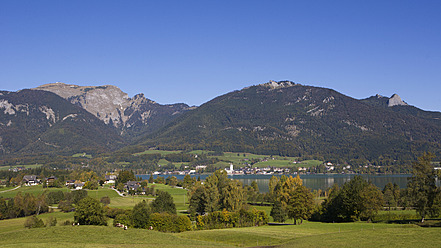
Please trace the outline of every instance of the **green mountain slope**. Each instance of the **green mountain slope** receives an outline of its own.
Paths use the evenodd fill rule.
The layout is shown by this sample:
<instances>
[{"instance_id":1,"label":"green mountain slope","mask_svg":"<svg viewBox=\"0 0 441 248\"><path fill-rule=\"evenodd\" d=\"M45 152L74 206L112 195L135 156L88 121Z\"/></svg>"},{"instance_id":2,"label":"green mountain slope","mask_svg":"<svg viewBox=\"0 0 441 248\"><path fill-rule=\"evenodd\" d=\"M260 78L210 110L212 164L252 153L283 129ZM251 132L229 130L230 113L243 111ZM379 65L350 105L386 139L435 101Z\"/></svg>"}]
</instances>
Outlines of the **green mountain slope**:
<instances>
[{"instance_id":1,"label":"green mountain slope","mask_svg":"<svg viewBox=\"0 0 441 248\"><path fill-rule=\"evenodd\" d=\"M337 160L350 160L357 159L374 161L378 159L411 160L416 154L425 150L440 154L441 126L430 120L398 112L351 98L329 89L299 85L287 82L272 82L235 91L216 98L191 111L184 114L158 132L138 140L137 145L156 146L166 149L221 149L225 151L238 151L296 156L312 155Z\"/></svg>"}]
</instances>

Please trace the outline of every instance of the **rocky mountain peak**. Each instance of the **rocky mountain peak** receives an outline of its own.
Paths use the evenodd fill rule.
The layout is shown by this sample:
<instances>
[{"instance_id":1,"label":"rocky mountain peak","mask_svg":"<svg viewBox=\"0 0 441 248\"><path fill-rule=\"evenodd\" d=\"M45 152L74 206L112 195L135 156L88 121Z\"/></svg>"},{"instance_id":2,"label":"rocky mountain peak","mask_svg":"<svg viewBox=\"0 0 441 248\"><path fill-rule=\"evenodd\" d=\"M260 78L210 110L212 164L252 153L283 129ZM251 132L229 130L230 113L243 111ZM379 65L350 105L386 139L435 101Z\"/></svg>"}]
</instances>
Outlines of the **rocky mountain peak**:
<instances>
[{"instance_id":1,"label":"rocky mountain peak","mask_svg":"<svg viewBox=\"0 0 441 248\"><path fill-rule=\"evenodd\" d=\"M388 103L388 107L397 106L407 106L408 104L402 100L400 96L396 94L395 94L390 97L392 98L389 98Z\"/></svg>"},{"instance_id":2,"label":"rocky mountain peak","mask_svg":"<svg viewBox=\"0 0 441 248\"><path fill-rule=\"evenodd\" d=\"M96 86L81 86L56 82L58 83L45 84L34 89L39 90L50 91L68 100L72 103L80 106L97 117L102 120L108 125L111 121L115 127L122 126L127 119L123 113L125 109L131 105L131 100L128 96L128 94L123 92L117 87L112 85Z\"/></svg>"},{"instance_id":3,"label":"rocky mountain peak","mask_svg":"<svg viewBox=\"0 0 441 248\"><path fill-rule=\"evenodd\" d=\"M278 82L271 80L267 83L261 84L261 86L268 87L271 89L275 89L289 87L296 85L296 84L290 81L280 81Z\"/></svg>"},{"instance_id":4,"label":"rocky mountain peak","mask_svg":"<svg viewBox=\"0 0 441 248\"><path fill-rule=\"evenodd\" d=\"M64 98L72 103L81 107L101 120L106 124L111 125L119 129L124 133L130 133L129 129L136 130L132 132L150 132L171 120L188 109L188 105L184 104L162 105L155 102L145 97L143 93L138 94L131 98L124 92L116 86L111 85L95 86L81 86L57 82L43 85L33 89L36 90L50 91Z\"/></svg>"}]
</instances>

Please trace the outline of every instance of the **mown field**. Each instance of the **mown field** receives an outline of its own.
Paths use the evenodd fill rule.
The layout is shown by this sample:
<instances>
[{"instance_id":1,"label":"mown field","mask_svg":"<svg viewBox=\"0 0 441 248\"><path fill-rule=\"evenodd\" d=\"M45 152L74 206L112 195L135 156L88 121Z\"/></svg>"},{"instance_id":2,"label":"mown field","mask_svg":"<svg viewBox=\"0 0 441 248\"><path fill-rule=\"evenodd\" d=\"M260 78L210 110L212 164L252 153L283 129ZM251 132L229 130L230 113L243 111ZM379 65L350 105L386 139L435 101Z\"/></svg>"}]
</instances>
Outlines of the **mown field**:
<instances>
[{"instance_id":1,"label":"mown field","mask_svg":"<svg viewBox=\"0 0 441 248\"><path fill-rule=\"evenodd\" d=\"M268 246L293 247L422 247L441 247L440 228L424 228L413 225L386 224L380 223L375 224L362 222L350 223L326 223L306 222L301 225L284 225L198 231L191 231L175 234L130 228L126 230L110 226L105 227L91 226L61 226L65 219L73 219L73 213L66 214L58 212L44 214L39 216L44 220L51 216L57 218L58 226L33 229L27 229L23 227L25 218L0 221L0 247L7 247L245 247Z\"/></svg>"},{"instance_id":2,"label":"mown field","mask_svg":"<svg viewBox=\"0 0 441 248\"><path fill-rule=\"evenodd\" d=\"M32 164L30 165L22 165L6 166L0 166L0 170L7 170L19 167L22 167L26 169L30 169L37 168L42 166L42 164Z\"/></svg>"},{"instance_id":3,"label":"mown field","mask_svg":"<svg viewBox=\"0 0 441 248\"><path fill-rule=\"evenodd\" d=\"M125 230L111 226L113 220L109 219L107 227L89 226L64 226L63 223L67 220L73 221L73 213L64 213L56 211L39 215L45 222L50 217L56 217L58 222L57 226L34 229L24 229L25 218L20 218L0 221L0 247L244 247L267 246L294 247L431 247L441 247L441 228L424 228L411 224L395 224L358 222L354 223L331 223L305 222L301 225L276 225L257 227L184 232L180 233L162 233L153 231L129 228ZM99 199L104 196L109 196L111 201L110 207L131 208L140 201L154 199L146 196L130 197L122 197L108 187L97 189L88 192L89 196ZM156 188L171 193L179 210L185 210L186 190L157 184ZM19 192L37 194L43 191L41 185L31 187L22 187L16 190L4 193L11 197ZM415 211L396 211L383 211L379 215L395 214L414 215ZM266 211L269 215L270 207L257 206L257 208ZM67 189L48 189L52 190L69 190Z\"/></svg>"}]
</instances>

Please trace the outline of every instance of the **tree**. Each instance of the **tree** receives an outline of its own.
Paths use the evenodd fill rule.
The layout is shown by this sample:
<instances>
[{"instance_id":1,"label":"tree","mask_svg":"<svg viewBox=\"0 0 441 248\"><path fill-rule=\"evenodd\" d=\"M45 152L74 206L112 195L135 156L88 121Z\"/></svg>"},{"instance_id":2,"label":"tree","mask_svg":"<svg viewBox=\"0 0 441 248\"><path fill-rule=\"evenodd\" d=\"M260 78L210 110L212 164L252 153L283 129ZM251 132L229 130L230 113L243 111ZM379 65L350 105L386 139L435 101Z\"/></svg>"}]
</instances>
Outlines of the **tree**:
<instances>
[{"instance_id":1,"label":"tree","mask_svg":"<svg viewBox=\"0 0 441 248\"><path fill-rule=\"evenodd\" d=\"M391 207L397 207L397 205L399 198L399 190L397 195L396 187L398 187L398 185L397 184L393 184L390 182L386 184L383 190L383 193L384 205L389 208L390 211Z\"/></svg>"},{"instance_id":2,"label":"tree","mask_svg":"<svg viewBox=\"0 0 441 248\"><path fill-rule=\"evenodd\" d=\"M190 213L193 215L197 214L202 215L209 211L208 206L208 197L206 189L204 185L200 183L196 183L198 184L195 184L190 193L189 206Z\"/></svg>"},{"instance_id":3,"label":"tree","mask_svg":"<svg viewBox=\"0 0 441 248\"><path fill-rule=\"evenodd\" d=\"M339 221L337 222L345 221L370 220L381 208L383 204L383 195L379 189L371 183L366 181L360 176L356 176L348 182L346 182L339 190L336 186L330 193L328 199L323 202L322 204L324 212L322 217L324 221Z\"/></svg>"},{"instance_id":4,"label":"tree","mask_svg":"<svg viewBox=\"0 0 441 248\"><path fill-rule=\"evenodd\" d=\"M135 181L136 179L135 175L134 175L133 171L131 171L123 170L119 172L116 184L122 183L123 184L128 182L126 181Z\"/></svg>"},{"instance_id":5,"label":"tree","mask_svg":"<svg viewBox=\"0 0 441 248\"><path fill-rule=\"evenodd\" d=\"M28 218L27 218L24 224L25 227L28 228L40 228L45 226L43 220L35 216L33 216Z\"/></svg>"},{"instance_id":6,"label":"tree","mask_svg":"<svg viewBox=\"0 0 441 248\"><path fill-rule=\"evenodd\" d=\"M432 159L436 156L430 153L426 153L421 157L419 157L417 161L413 165L413 170L412 177L409 178L407 187L409 199L410 199L417 212L422 218L421 222L424 222L425 216L435 216L439 215L440 211L440 206L438 201L440 192L436 185L436 173L431 163Z\"/></svg>"},{"instance_id":7,"label":"tree","mask_svg":"<svg viewBox=\"0 0 441 248\"><path fill-rule=\"evenodd\" d=\"M283 203L279 201L276 201L273 205L272 210L271 208L270 216L272 216L275 222L285 222L288 218L288 216L285 205L284 207L283 204Z\"/></svg>"},{"instance_id":8,"label":"tree","mask_svg":"<svg viewBox=\"0 0 441 248\"><path fill-rule=\"evenodd\" d=\"M225 209L232 212L239 210L243 205L245 201L245 193L242 186L241 182L240 182L236 180L229 180L226 185L222 188L221 193L221 205L222 209Z\"/></svg>"},{"instance_id":9,"label":"tree","mask_svg":"<svg viewBox=\"0 0 441 248\"><path fill-rule=\"evenodd\" d=\"M104 215L104 211L102 206L99 201L90 197L86 197L78 202L74 216L75 222L77 222L82 225L107 225L107 222Z\"/></svg>"},{"instance_id":10,"label":"tree","mask_svg":"<svg viewBox=\"0 0 441 248\"><path fill-rule=\"evenodd\" d=\"M169 181L169 185L172 187L176 187L176 186L178 182L177 178L176 176L172 176Z\"/></svg>"},{"instance_id":11,"label":"tree","mask_svg":"<svg viewBox=\"0 0 441 248\"><path fill-rule=\"evenodd\" d=\"M89 181L85 182L84 187L82 188L92 190L96 190L98 189L98 185L97 181L93 180L95 181Z\"/></svg>"},{"instance_id":12,"label":"tree","mask_svg":"<svg viewBox=\"0 0 441 248\"><path fill-rule=\"evenodd\" d=\"M251 187L253 188L256 193L259 193L259 189L258 185L256 181L252 181L251 183Z\"/></svg>"},{"instance_id":13,"label":"tree","mask_svg":"<svg viewBox=\"0 0 441 248\"><path fill-rule=\"evenodd\" d=\"M273 179L272 186L273 190L272 195L273 203L273 207L271 212L273 217L281 220L286 218L293 219L295 224L297 223L297 219L303 220L308 218L312 215L314 206L313 196L309 189L302 185L302 181L299 176L294 178L291 176L289 177L283 176L277 181ZM277 183L274 185L275 181Z\"/></svg>"},{"instance_id":14,"label":"tree","mask_svg":"<svg viewBox=\"0 0 441 248\"><path fill-rule=\"evenodd\" d=\"M169 192L163 191L159 191L159 192L155 200L153 200L151 204L152 212L156 213L160 213L167 212L171 214L176 214L176 208L172 197Z\"/></svg>"},{"instance_id":15,"label":"tree","mask_svg":"<svg viewBox=\"0 0 441 248\"><path fill-rule=\"evenodd\" d=\"M150 176L148 180L148 182L152 184L154 181L153 175L151 173Z\"/></svg>"},{"instance_id":16,"label":"tree","mask_svg":"<svg viewBox=\"0 0 441 248\"><path fill-rule=\"evenodd\" d=\"M289 193L289 197L287 205L288 218L293 219L295 224L297 219L300 219L301 221L306 220L311 217L314 209L314 202L312 193L309 189L302 185L298 185Z\"/></svg>"},{"instance_id":17,"label":"tree","mask_svg":"<svg viewBox=\"0 0 441 248\"><path fill-rule=\"evenodd\" d=\"M196 180L189 175L188 174L186 175L185 176L183 180L183 188L187 188L187 189L194 185L194 184Z\"/></svg>"},{"instance_id":18,"label":"tree","mask_svg":"<svg viewBox=\"0 0 441 248\"><path fill-rule=\"evenodd\" d=\"M130 215L133 227L138 228L142 228L147 229L150 225L150 215L152 212L150 207L144 199L143 201L135 205Z\"/></svg>"}]
</instances>

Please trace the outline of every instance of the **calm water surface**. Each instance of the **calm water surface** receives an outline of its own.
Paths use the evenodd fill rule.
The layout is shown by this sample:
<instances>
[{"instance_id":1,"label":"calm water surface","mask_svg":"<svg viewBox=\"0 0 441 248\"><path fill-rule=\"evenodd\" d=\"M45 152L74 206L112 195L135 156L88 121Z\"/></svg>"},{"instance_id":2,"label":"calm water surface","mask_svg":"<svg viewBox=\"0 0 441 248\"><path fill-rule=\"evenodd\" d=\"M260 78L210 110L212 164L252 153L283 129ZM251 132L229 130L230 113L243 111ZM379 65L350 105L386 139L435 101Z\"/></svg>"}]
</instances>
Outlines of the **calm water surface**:
<instances>
[{"instance_id":1,"label":"calm water surface","mask_svg":"<svg viewBox=\"0 0 441 248\"><path fill-rule=\"evenodd\" d=\"M303 181L303 184L307 187L314 190L319 190L317 189L325 190L330 187L334 184L341 186L356 175L340 174L315 174L313 175L300 175L300 177ZM375 185L381 189L383 189L388 182L395 183L401 188L405 188L407 184L407 179L412 175L361 175L364 179L369 180ZM268 184L270 179L272 175L230 175L229 178L235 179L241 181L245 185L250 185L252 181L256 181L258 185L260 192L268 192ZM200 176L202 180L210 175L191 175L192 177L196 178ZM151 175L137 175L144 179L148 179ZM184 177L184 175L175 175L181 181ZM277 175L275 176L279 177L282 175ZM440 184L439 180L436 184ZM154 178L158 177L154 175ZM168 175L162 177L168 177ZM297 175L291 175L294 177Z\"/></svg>"}]
</instances>

